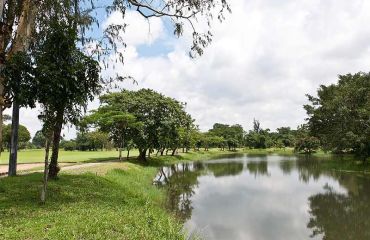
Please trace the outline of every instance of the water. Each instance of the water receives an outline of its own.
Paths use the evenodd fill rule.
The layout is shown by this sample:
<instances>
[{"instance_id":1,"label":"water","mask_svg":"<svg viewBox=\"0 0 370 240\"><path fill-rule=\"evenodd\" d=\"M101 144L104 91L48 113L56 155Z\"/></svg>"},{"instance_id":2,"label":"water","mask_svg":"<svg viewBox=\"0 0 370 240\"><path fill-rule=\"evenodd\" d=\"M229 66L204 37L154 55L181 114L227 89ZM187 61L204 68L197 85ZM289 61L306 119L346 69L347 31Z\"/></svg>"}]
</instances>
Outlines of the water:
<instances>
[{"instance_id":1,"label":"water","mask_svg":"<svg viewBox=\"0 0 370 240\"><path fill-rule=\"evenodd\" d=\"M226 240L263 240L267 239L280 240L320 239L337 240L370 240L370 178L367 174L335 172L322 169L319 161L311 159L298 159L297 157L236 155L225 158L203 162L185 163L162 168L154 180L156 184L167 189L168 194L166 204L171 211L184 222L186 231L190 234L200 235L203 239Z\"/></svg>"}]
</instances>

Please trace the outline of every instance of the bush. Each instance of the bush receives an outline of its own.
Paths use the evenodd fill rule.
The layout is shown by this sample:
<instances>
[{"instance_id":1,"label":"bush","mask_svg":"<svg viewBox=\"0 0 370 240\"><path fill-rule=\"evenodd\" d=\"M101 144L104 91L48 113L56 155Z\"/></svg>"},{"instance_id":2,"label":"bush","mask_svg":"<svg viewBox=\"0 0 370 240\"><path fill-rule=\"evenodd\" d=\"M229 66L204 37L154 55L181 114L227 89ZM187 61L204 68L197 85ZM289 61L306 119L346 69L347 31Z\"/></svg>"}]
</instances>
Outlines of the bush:
<instances>
[{"instance_id":1,"label":"bush","mask_svg":"<svg viewBox=\"0 0 370 240\"><path fill-rule=\"evenodd\" d=\"M76 150L76 142L71 140L72 141L63 141L63 143L61 143L61 144L65 151L72 151Z\"/></svg>"}]
</instances>

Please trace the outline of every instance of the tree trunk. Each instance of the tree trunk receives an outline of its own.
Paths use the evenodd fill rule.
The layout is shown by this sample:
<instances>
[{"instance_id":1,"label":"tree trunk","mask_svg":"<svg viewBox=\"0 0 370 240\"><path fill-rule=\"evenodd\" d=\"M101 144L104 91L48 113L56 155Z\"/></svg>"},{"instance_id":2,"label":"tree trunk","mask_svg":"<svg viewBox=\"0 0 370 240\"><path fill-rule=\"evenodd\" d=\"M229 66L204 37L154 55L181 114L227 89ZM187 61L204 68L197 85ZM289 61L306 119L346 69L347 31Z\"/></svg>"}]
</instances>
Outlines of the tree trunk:
<instances>
[{"instance_id":1,"label":"tree trunk","mask_svg":"<svg viewBox=\"0 0 370 240\"><path fill-rule=\"evenodd\" d=\"M18 143L18 139L19 119L19 106L18 102L14 101L13 104L12 118L11 135L10 149L9 160L9 168L8 175L11 176L15 176L17 171L17 159Z\"/></svg>"},{"instance_id":2,"label":"tree trunk","mask_svg":"<svg viewBox=\"0 0 370 240\"><path fill-rule=\"evenodd\" d=\"M61 136L61 132L63 123L63 112L65 111L58 111L57 115L53 130L53 139L52 154L49 167L49 178L54 179L56 179L59 171L60 171L58 164L59 145Z\"/></svg>"},{"instance_id":3,"label":"tree trunk","mask_svg":"<svg viewBox=\"0 0 370 240\"><path fill-rule=\"evenodd\" d=\"M130 150L131 149L127 148L127 157L126 157L128 161L129 158Z\"/></svg>"},{"instance_id":4,"label":"tree trunk","mask_svg":"<svg viewBox=\"0 0 370 240\"><path fill-rule=\"evenodd\" d=\"M170 155L174 156L176 152L177 148L175 148L172 150L172 154Z\"/></svg>"},{"instance_id":5,"label":"tree trunk","mask_svg":"<svg viewBox=\"0 0 370 240\"><path fill-rule=\"evenodd\" d=\"M22 4L22 9L19 15L15 16L12 12L12 17L6 16L8 17L7 21L3 22L2 25L3 25L0 29L0 71L2 71L6 62L14 53L27 50L31 41L31 37L34 29L37 10L38 10L39 4L31 3L32 0L25 0ZM5 79L0 76L0 145L2 148L3 138L2 132L3 128L3 110L7 107L9 107L4 98L5 93L4 90L4 83ZM14 22L13 21L18 17L16 32L14 29L6 27L8 25L13 26ZM4 1L1 1L0 13L2 12L0 16L3 16L4 5ZM12 35L16 37L13 40Z\"/></svg>"},{"instance_id":6,"label":"tree trunk","mask_svg":"<svg viewBox=\"0 0 370 240\"><path fill-rule=\"evenodd\" d=\"M122 149L120 146L119 151L119 161L122 161Z\"/></svg>"},{"instance_id":7,"label":"tree trunk","mask_svg":"<svg viewBox=\"0 0 370 240\"><path fill-rule=\"evenodd\" d=\"M121 136L121 141L119 151L119 161L122 161L122 151L124 144L124 138L125 137Z\"/></svg>"},{"instance_id":8,"label":"tree trunk","mask_svg":"<svg viewBox=\"0 0 370 240\"><path fill-rule=\"evenodd\" d=\"M44 169L43 182L43 186L41 192L41 203L45 203L46 199L47 186L48 178L48 165L49 155L50 143L49 136L46 136L45 147Z\"/></svg>"},{"instance_id":9,"label":"tree trunk","mask_svg":"<svg viewBox=\"0 0 370 240\"><path fill-rule=\"evenodd\" d=\"M166 148L162 148L161 151L161 156L163 156L165 149Z\"/></svg>"},{"instance_id":10,"label":"tree trunk","mask_svg":"<svg viewBox=\"0 0 370 240\"><path fill-rule=\"evenodd\" d=\"M146 161L147 159L146 160L146 155L147 149L139 149L139 158L138 156L139 160L143 161Z\"/></svg>"}]
</instances>

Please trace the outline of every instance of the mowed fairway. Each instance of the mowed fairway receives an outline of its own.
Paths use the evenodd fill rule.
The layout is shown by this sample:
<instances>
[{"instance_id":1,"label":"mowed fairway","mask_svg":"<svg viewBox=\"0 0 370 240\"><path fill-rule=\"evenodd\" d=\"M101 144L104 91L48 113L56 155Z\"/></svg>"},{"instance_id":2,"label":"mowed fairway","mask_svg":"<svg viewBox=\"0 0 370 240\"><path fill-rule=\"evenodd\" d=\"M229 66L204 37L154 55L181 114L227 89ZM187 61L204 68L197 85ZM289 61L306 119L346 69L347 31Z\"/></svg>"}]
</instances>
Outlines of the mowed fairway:
<instances>
[{"instance_id":1,"label":"mowed fairway","mask_svg":"<svg viewBox=\"0 0 370 240\"><path fill-rule=\"evenodd\" d=\"M97 162L101 161L114 160L118 158L118 151L113 150L109 151L69 151L59 150L59 162L69 162L73 163L78 162ZM44 150L40 149L34 150L22 150L18 152L18 163L39 163L44 161ZM0 159L0 164L8 164L9 152L2 152ZM130 156L138 156L138 150L130 150ZM127 152L125 151L122 153L123 157L126 157Z\"/></svg>"}]
</instances>

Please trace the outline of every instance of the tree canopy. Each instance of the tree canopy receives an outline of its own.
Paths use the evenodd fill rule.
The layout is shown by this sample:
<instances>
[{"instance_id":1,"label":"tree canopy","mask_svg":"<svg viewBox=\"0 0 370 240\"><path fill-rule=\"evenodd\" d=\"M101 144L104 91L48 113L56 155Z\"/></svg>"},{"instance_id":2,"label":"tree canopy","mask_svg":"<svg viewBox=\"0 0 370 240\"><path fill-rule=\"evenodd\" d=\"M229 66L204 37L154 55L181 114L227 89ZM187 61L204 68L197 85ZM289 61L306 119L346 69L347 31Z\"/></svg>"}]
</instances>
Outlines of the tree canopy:
<instances>
[{"instance_id":1,"label":"tree canopy","mask_svg":"<svg viewBox=\"0 0 370 240\"><path fill-rule=\"evenodd\" d=\"M353 152L365 158L370 156L370 73L358 73L353 75L349 74L339 76L339 80L337 84L332 84L327 86L321 85L317 93L317 97L307 95L310 103L304 106L308 115L308 123L312 135L319 138L324 149L336 152Z\"/></svg>"},{"instance_id":2,"label":"tree canopy","mask_svg":"<svg viewBox=\"0 0 370 240\"><path fill-rule=\"evenodd\" d=\"M109 132L111 138L123 148L123 140L128 141L132 140L139 150L141 159L145 160L146 152L153 149L170 148L175 149L179 147L180 143L180 137L181 130L189 129L189 122L192 122L191 117L184 111L184 105L174 99L168 97L149 89L142 89L138 91L132 91L124 90L120 92L103 95L100 99L102 105L87 118L87 121L93 123L102 131Z\"/></svg>"}]
</instances>

